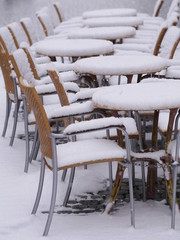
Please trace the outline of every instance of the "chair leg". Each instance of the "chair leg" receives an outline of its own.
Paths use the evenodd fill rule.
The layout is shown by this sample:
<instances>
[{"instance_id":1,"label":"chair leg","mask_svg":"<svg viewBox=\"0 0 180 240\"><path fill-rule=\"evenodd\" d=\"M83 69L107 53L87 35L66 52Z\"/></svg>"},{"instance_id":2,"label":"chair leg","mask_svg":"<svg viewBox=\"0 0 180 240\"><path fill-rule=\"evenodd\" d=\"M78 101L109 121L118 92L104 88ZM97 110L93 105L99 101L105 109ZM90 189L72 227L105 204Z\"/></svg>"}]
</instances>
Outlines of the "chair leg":
<instances>
[{"instance_id":1,"label":"chair leg","mask_svg":"<svg viewBox=\"0 0 180 240\"><path fill-rule=\"evenodd\" d=\"M68 202L69 198L72 188L72 186L74 178L75 172L75 168L71 168L71 174L70 175L68 187L66 193L63 204L64 207L66 207Z\"/></svg>"},{"instance_id":2,"label":"chair leg","mask_svg":"<svg viewBox=\"0 0 180 240\"><path fill-rule=\"evenodd\" d=\"M113 179L112 166L112 162L110 162L108 163L109 169L109 186L110 194L111 194L113 186L113 182L112 177Z\"/></svg>"},{"instance_id":3,"label":"chair leg","mask_svg":"<svg viewBox=\"0 0 180 240\"><path fill-rule=\"evenodd\" d=\"M12 102L9 100L8 94L6 94L6 113L5 117L4 126L3 130L2 137L6 137L5 136L7 129L9 117L11 109Z\"/></svg>"},{"instance_id":4,"label":"chair leg","mask_svg":"<svg viewBox=\"0 0 180 240\"><path fill-rule=\"evenodd\" d=\"M28 116L27 105L24 104L24 123L25 133L26 149L26 154L25 163L24 172L28 173L26 172L28 172L29 162L29 150L30 152L29 147L30 149L29 144L29 137L28 122Z\"/></svg>"},{"instance_id":5,"label":"chair leg","mask_svg":"<svg viewBox=\"0 0 180 240\"><path fill-rule=\"evenodd\" d=\"M14 119L13 130L12 131L10 143L9 145L12 146L14 141L16 130L17 125L18 115L20 105L20 101L17 101L16 105L15 103Z\"/></svg>"},{"instance_id":6,"label":"chair leg","mask_svg":"<svg viewBox=\"0 0 180 240\"><path fill-rule=\"evenodd\" d=\"M127 164L128 166L127 165L128 169L129 183L130 199L130 204L131 220L131 226L135 227L135 217L134 204L133 189L132 173L132 164L130 163Z\"/></svg>"},{"instance_id":7,"label":"chair leg","mask_svg":"<svg viewBox=\"0 0 180 240\"><path fill-rule=\"evenodd\" d=\"M52 221L53 214L56 200L57 190L58 174L57 168L55 165L53 168L53 182L52 193L50 207L48 217L44 231L43 236L47 236L49 231L50 226Z\"/></svg>"},{"instance_id":8,"label":"chair leg","mask_svg":"<svg viewBox=\"0 0 180 240\"><path fill-rule=\"evenodd\" d=\"M35 202L33 207L32 214L36 214L39 204L42 192L44 180L45 170L45 164L42 156L41 163L41 169L40 173L39 184L37 193Z\"/></svg>"},{"instance_id":9,"label":"chair leg","mask_svg":"<svg viewBox=\"0 0 180 240\"><path fill-rule=\"evenodd\" d=\"M64 182L67 174L67 169L65 169L64 171L63 169L62 178L61 176L61 181Z\"/></svg>"},{"instance_id":10,"label":"chair leg","mask_svg":"<svg viewBox=\"0 0 180 240\"><path fill-rule=\"evenodd\" d=\"M35 146L35 149L33 153L32 158L34 160L36 160L40 146L40 141L38 136Z\"/></svg>"},{"instance_id":11,"label":"chair leg","mask_svg":"<svg viewBox=\"0 0 180 240\"><path fill-rule=\"evenodd\" d=\"M29 157L29 161L31 164L33 157L33 155L35 151L36 146L38 139L38 130L36 125L35 130L35 131L33 143L31 150L31 152Z\"/></svg>"},{"instance_id":12,"label":"chair leg","mask_svg":"<svg viewBox=\"0 0 180 240\"><path fill-rule=\"evenodd\" d=\"M175 218L176 202L176 196L177 180L177 172L178 168L177 166L173 166L173 191L172 206L171 221L171 228L174 229L175 229Z\"/></svg>"},{"instance_id":13,"label":"chair leg","mask_svg":"<svg viewBox=\"0 0 180 240\"><path fill-rule=\"evenodd\" d=\"M144 162L141 162L141 166L142 180L143 194L143 200L145 203L146 199L146 192L145 179L145 169Z\"/></svg>"}]
</instances>

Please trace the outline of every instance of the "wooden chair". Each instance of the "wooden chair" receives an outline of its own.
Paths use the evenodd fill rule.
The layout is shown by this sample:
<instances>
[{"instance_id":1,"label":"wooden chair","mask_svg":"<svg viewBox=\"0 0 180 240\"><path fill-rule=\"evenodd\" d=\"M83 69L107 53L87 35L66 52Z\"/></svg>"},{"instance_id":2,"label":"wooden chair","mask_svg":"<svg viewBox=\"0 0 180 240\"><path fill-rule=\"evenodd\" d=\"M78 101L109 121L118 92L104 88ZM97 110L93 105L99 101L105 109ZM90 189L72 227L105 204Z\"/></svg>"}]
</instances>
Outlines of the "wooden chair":
<instances>
[{"instance_id":1,"label":"wooden chair","mask_svg":"<svg viewBox=\"0 0 180 240\"><path fill-rule=\"evenodd\" d=\"M7 54L6 54L4 49L3 49L0 44L0 64L4 80L6 92L6 113L5 118L3 131L2 136L5 137L6 132L8 124L8 123L12 102L15 106L14 115L14 121L12 133L11 135L10 146L12 146L14 141L16 130L17 125L18 113L21 101L22 101L19 91L19 87L18 87L16 82L16 78L12 76L12 71Z\"/></svg>"},{"instance_id":2,"label":"wooden chair","mask_svg":"<svg viewBox=\"0 0 180 240\"><path fill-rule=\"evenodd\" d=\"M157 0L157 1L154 8L153 12L152 17L158 17L161 9L163 5L164 1L165 0Z\"/></svg>"},{"instance_id":3,"label":"wooden chair","mask_svg":"<svg viewBox=\"0 0 180 240\"><path fill-rule=\"evenodd\" d=\"M53 26L52 21L51 23L51 19L47 12L43 11L40 11L36 13L37 18L40 23L46 37L49 36L54 35Z\"/></svg>"},{"instance_id":4,"label":"wooden chair","mask_svg":"<svg viewBox=\"0 0 180 240\"><path fill-rule=\"evenodd\" d=\"M10 54L16 50L17 48L13 38L7 27L4 27L0 28L0 43L3 48L5 52L9 59Z\"/></svg>"},{"instance_id":5,"label":"wooden chair","mask_svg":"<svg viewBox=\"0 0 180 240\"><path fill-rule=\"evenodd\" d=\"M31 46L39 40L36 32L35 29L34 25L31 19L29 18L22 18L20 21L20 23L23 29L27 36L30 46ZM44 36L43 37L44 39Z\"/></svg>"},{"instance_id":6,"label":"wooden chair","mask_svg":"<svg viewBox=\"0 0 180 240\"><path fill-rule=\"evenodd\" d=\"M53 3L53 7L54 7L59 19L59 23L62 23L63 21L63 16L61 12L60 5L58 2L54 2L56 3Z\"/></svg>"},{"instance_id":7,"label":"wooden chair","mask_svg":"<svg viewBox=\"0 0 180 240\"><path fill-rule=\"evenodd\" d=\"M69 142L65 144L56 145L56 140L62 137L62 134L52 134L48 120L42 104L34 88L25 85L22 79L20 81L21 86L29 104L30 104L35 116L40 138L41 150L42 154L41 169L38 191L35 203L33 209L32 214L35 214L37 210L39 204L43 186L43 182L45 169L46 164L50 170L51 169L53 173L53 180L52 195L51 199L50 208L47 221L44 231L43 235L45 236L48 234L52 219L55 205L57 189L58 175L58 170L62 170L66 169L71 168L71 174L70 181L68 189L66 196L68 198L71 190L72 182L74 177L74 173L75 167L104 162L109 162L116 161L121 162L127 164L129 176L130 199L131 205L131 225L135 226L134 225L134 213L133 198L132 177L132 173L130 157L130 145L127 133L125 131L122 125L118 126L108 126L102 129L108 129L111 127L116 127L124 133L126 141L126 149L123 149L114 142L110 140L102 139L96 140L92 139L85 141L77 141ZM69 159L67 155L70 150L72 153ZM82 133L80 132L73 133L73 136ZM59 156L60 152L63 153L64 157ZM90 151L90 152L94 154L86 154ZM66 133L69 137L71 134ZM111 149L113 151L108 151Z\"/></svg>"}]
</instances>

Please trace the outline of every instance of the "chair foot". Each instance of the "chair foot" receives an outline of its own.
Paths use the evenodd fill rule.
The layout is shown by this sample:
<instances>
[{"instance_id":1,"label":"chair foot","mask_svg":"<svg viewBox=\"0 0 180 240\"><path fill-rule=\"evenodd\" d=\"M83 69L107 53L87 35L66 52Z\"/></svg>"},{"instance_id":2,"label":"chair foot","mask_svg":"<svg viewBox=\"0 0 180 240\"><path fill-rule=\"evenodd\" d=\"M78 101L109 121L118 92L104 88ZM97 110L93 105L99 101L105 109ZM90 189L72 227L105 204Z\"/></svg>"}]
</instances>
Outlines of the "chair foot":
<instances>
[{"instance_id":1,"label":"chair foot","mask_svg":"<svg viewBox=\"0 0 180 240\"><path fill-rule=\"evenodd\" d=\"M74 178L75 172L75 168L71 168L71 172L69 180L69 182L66 194L64 199L63 206L66 207L68 202L69 198L72 188L72 186Z\"/></svg>"}]
</instances>

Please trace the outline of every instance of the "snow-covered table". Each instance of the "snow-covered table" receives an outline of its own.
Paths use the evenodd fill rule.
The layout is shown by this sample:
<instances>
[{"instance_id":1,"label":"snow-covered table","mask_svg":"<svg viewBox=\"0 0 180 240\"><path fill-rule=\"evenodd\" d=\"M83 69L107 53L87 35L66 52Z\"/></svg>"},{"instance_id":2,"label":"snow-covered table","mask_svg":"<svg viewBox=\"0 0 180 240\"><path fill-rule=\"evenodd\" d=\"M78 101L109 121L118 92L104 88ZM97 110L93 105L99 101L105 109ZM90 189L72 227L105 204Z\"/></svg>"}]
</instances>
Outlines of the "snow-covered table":
<instances>
[{"instance_id":1,"label":"snow-covered table","mask_svg":"<svg viewBox=\"0 0 180 240\"><path fill-rule=\"evenodd\" d=\"M143 20L141 18L137 17L106 17L102 17L100 18L90 18L83 21L85 25L85 26L90 27L101 27L124 26L138 27L139 25L143 25Z\"/></svg>"},{"instance_id":2,"label":"snow-covered table","mask_svg":"<svg viewBox=\"0 0 180 240\"><path fill-rule=\"evenodd\" d=\"M136 31L135 30L133 27L100 27L98 28L85 28L73 30L68 33L67 34L69 39L98 39L113 40L111 41L117 40L121 40L124 38L132 37L134 36Z\"/></svg>"},{"instance_id":3,"label":"snow-covered table","mask_svg":"<svg viewBox=\"0 0 180 240\"><path fill-rule=\"evenodd\" d=\"M50 39L42 40L35 45L35 49L38 54L53 57L57 57L55 56L62 57L84 57L101 55L108 54L112 52L113 52L113 46L112 42L98 39L99 40L91 39L62 39L54 38Z\"/></svg>"},{"instance_id":4,"label":"snow-covered table","mask_svg":"<svg viewBox=\"0 0 180 240\"><path fill-rule=\"evenodd\" d=\"M79 60L75 63L74 67L74 71L78 73L82 74L86 73L87 74L106 76L104 75L124 75L128 77L128 82L130 83L133 75L138 74L139 76L142 74L150 73L155 73L160 71L164 69L168 66L168 64L167 60L156 56L146 55L142 54L142 55L135 56L137 55L131 55L109 56L105 56L93 57Z\"/></svg>"},{"instance_id":5,"label":"snow-covered table","mask_svg":"<svg viewBox=\"0 0 180 240\"><path fill-rule=\"evenodd\" d=\"M136 16L137 14L137 13L136 9L130 8L118 8L114 9L103 9L91 11L84 12L82 16L83 16L84 19L91 18L108 17L119 17L132 16Z\"/></svg>"},{"instance_id":6,"label":"snow-covered table","mask_svg":"<svg viewBox=\"0 0 180 240\"><path fill-rule=\"evenodd\" d=\"M134 111L150 111L154 110L155 112L154 117L152 139L152 148L156 150L157 134L157 128L159 113L160 110L169 109L170 111L169 121L168 128L166 136L166 141L165 150L167 150L168 144L171 138L174 120L178 108L180 108L180 93L179 95L180 87L180 83L176 82L166 83L162 82L160 83L145 83L131 84L116 86L112 86L98 91L94 93L92 98L94 106L100 108L111 110L117 115L117 111L121 110ZM148 187L147 191L149 197L153 198L154 194L156 174L155 168L149 168L148 173L148 181L147 185Z\"/></svg>"}]
</instances>

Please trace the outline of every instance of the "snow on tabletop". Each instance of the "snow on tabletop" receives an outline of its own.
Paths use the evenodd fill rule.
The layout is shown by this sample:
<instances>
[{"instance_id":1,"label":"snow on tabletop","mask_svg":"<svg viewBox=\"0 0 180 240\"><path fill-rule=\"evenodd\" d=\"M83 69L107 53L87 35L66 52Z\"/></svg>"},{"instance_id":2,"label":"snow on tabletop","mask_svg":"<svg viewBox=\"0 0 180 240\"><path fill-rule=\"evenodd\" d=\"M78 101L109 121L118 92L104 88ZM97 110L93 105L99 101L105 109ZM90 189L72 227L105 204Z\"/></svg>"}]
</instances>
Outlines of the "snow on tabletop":
<instances>
[{"instance_id":1,"label":"snow on tabletop","mask_svg":"<svg viewBox=\"0 0 180 240\"><path fill-rule=\"evenodd\" d=\"M113 52L113 43L109 41L104 40L86 39L78 40L80 39L47 39L49 40L40 41L40 42L36 44L36 52L43 55L52 56L73 56L75 57L97 55L103 54L107 54L111 52Z\"/></svg>"},{"instance_id":2,"label":"snow on tabletop","mask_svg":"<svg viewBox=\"0 0 180 240\"><path fill-rule=\"evenodd\" d=\"M7 27L1 27L0 30L0 35L5 43L9 54L13 53L16 49L17 49L11 34Z\"/></svg>"},{"instance_id":3,"label":"snow on tabletop","mask_svg":"<svg viewBox=\"0 0 180 240\"><path fill-rule=\"evenodd\" d=\"M133 43L132 44L128 43L123 43L125 44L114 44L114 49L117 50L132 50L145 52L150 53L152 52L151 47L151 46L147 44L148 45L144 44L144 45Z\"/></svg>"},{"instance_id":4,"label":"snow on tabletop","mask_svg":"<svg viewBox=\"0 0 180 240\"><path fill-rule=\"evenodd\" d=\"M110 118L95 119L88 121L84 121L72 124L69 125L64 131L65 134L70 134L74 132L78 132L95 129L102 128L110 126L117 126L124 125L128 134L137 134L138 132L135 121L133 118L122 118L108 117Z\"/></svg>"},{"instance_id":5,"label":"snow on tabletop","mask_svg":"<svg viewBox=\"0 0 180 240\"><path fill-rule=\"evenodd\" d=\"M68 33L68 38L73 39L79 38L84 39L102 39L113 40L122 38L133 37L135 34L135 29L131 27L101 27L97 28L85 28L77 30L72 31Z\"/></svg>"},{"instance_id":6,"label":"snow on tabletop","mask_svg":"<svg viewBox=\"0 0 180 240\"><path fill-rule=\"evenodd\" d=\"M121 17L132 16L136 16L137 12L136 9L128 8L115 8L117 9L113 8L115 9L103 9L91 11L84 12L82 15L84 19L89 18L108 17Z\"/></svg>"},{"instance_id":7,"label":"snow on tabletop","mask_svg":"<svg viewBox=\"0 0 180 240\"><path fill-rule=\"evenodd\" d=\"M151 37L147 38L143 37L145 38L134 37L136 38L128 38L123 40L123 43L127 43L138 44L144 45L145 44L152 45L154 43L154 39Z\"/></svg>"},{"instance_id":8,"label":"snow on tabletop","mask_svg":"<svg viewBox=\"0 0 180 240\"><path fill-rule=\"evenodd\" d=\"M143 20L141 18L135 17L111 17L107 18L101 17L103 18L93 18L85 20L84 21L85 25L89 27L96 27L119 26L138 26L143 24Z\"/></svg>"},{"instance_id":9,"label":"snow on tabletop","mask_svg":"<svg viewBox=\"0 0 180 240\"><path fill-rule=\"evenodd\" d=\"M69 165L78 163L82 163L88 161L92 161L110 159L115 158L113 159L122 158L122 159L126 158L126 150L122 149L116 142L110 140L102 139L89 139L91 140L86 140L74 142L69 142L65 144L63 144L57 145L57 151L58 167L68 166ZM52 165L52 160L47 159L50 164Z\"/></svg>"},{"instance_id":10,"label":"snow on tabletop","mask_svg":"<svg viewBox=\"0 0 180 240\"><path fill-rule=\"evenodd\" d=\"M152 83L140 84L142 83L136 84L131 84L116 86L112 86L108 89L100 90L95 93L94 94L92 99L95 106L101 107L106 109L123 110L141 110L145 111L150 110L160 110L172 108L180 108L180 93L179 95L180 87L180 83L174 82L176 83L157 83L156 84Z\"/></svg>"},{"instance_id":11,"label":"snow on tabletop","mask_svg":"<svg viewBox=\"0 0 180 240\"><path fill-rule=\"evenodd\" d=\"M85 113L89 113L93 111L94 109L92 102L93 101L86 101L88 102L80 103L74 103L70 105L61 107L60 104L50 105L48 105L44 106L46 114L47 114L48 119L56 118L61 117L63 117L71 115L76 115ZM33 122L34 120L34 115L32 112L28 117L29 122Z\"/></svg>"},{"instance_id":12,"label":"snow on tabletop","mask_svg":"<svg viewBox=\"0 0 180 240\"><path fill-rule=\"evenodd\" d=\"M94 57L78 60L74 65L74 70L75 72L84 73L90 73L96 75L125 75L143 73L151 73L159 71L167 67L167 60L166 60L162 58L145 54L142 54L137 56L134 54L132 55L127 55L129 56L124 55L120 56L106 56Z\"/></svg>"}]
</instances>

